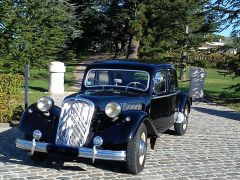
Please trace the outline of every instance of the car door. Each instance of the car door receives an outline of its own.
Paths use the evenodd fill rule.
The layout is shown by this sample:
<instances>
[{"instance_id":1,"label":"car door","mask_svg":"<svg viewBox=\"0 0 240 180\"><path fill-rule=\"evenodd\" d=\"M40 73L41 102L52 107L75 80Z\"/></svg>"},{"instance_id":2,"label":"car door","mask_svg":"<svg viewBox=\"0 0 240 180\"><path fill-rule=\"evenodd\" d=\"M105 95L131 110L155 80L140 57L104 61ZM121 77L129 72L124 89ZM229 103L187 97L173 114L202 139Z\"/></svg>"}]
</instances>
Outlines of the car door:
<instances>
[{"instance_id":1,"label":"car door","mask_svg":"<svg viewBox=\"0 0 240 180\"><path fill-rule=\"evenodd\" d=\"M168 83L169 97L169 103L170 119L170 126L174 124L174 116L175 112L179 111L178 110L178 105L177 101L178 103L177 97L179 90L178 91L177 75L175 70L173 69L169 69L168 72L168 81L169 85Z\"/></svg>"},{"instance_id":2,"label":"car door","mask_svg":"<svg viewBox=\"0 0 240 180\"><path fill-rule=\"evenodd\" d=\"M153 120L153 121L158 132L162 132L168 129L171 123L171 108L170 104L171 98L169 95L168 88L168 70L160 70L156 72L153 79L154 79L153 90L153 95L151 101L151 108L150 115Z\"/></svg>"}]
</instances>

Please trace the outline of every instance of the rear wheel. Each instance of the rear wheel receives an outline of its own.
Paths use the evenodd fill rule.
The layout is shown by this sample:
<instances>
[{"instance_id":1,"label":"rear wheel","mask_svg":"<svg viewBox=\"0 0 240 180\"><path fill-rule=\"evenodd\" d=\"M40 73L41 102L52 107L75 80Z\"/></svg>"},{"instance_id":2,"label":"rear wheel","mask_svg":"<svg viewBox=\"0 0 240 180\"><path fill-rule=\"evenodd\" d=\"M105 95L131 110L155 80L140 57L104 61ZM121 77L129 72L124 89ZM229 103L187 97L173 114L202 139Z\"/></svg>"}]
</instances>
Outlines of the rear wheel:
<instances>
[{"instance_id":1,"label":"rear wheel","mask_svg":"<svg viewBox=\"0 0 240 180\"><path fill-rule=\"evenodd\" d=\"M188 124L189 110L188 106L186 104L183 114L183 122L181 123L175 123L174 125L174 129L176 134L181 136L185 134L187 129Z\"/></svg>"},{"instance_id":2,"label":"rear wheel","mask_svg":"<svg viewBox=\"0 0 240 180\"><path fill-rule=\"evenodd\" d=\"M136 174L140 173L143 169L144 168L147 150L147 131L146 127L144 123L141 123L134 138L130 140L127 146L127 168L128 172L132 174Z\"/></svg>"}]
</instances>

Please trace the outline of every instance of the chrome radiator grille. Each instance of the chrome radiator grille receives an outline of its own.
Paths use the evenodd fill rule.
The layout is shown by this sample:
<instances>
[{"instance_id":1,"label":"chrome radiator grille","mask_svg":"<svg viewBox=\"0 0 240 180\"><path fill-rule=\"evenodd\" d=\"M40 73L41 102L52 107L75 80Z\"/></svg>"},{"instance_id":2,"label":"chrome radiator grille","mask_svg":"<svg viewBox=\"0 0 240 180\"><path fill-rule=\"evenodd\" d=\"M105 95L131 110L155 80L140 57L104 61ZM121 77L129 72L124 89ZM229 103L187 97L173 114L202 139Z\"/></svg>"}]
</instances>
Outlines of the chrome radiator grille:
<instances>
[{"instance_id":1,"label":"chrome radiator grille","mask_svg":"<svg viewBox=\"0 0 240 180\"><path fill-rule=\"evenodd\" d=\"M85 143L87 139L88 133L89 135L90 126L92 118L94 111L94 104L90 101L86 99L78 99L80 98L75 99L71 98L64 101L64 102L59 120L57 133L56 138L56 144L60 145L64 145L74 147L82 147Z\"/></svg>"}]
</instances>

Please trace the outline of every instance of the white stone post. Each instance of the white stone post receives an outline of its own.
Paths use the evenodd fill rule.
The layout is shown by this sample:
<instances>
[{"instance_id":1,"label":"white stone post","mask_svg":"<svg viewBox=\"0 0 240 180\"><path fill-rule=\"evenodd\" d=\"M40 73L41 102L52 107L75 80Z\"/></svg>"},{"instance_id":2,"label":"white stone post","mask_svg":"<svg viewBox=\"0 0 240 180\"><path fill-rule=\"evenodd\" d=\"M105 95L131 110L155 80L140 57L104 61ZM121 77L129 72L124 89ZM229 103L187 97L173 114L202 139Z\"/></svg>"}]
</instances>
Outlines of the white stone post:
<instances>
[{"instance_id":1,"label":"white stone post","mask_svg":"<svg viewBox=\"0 0 240 180\"><path fill-rule=\"evenodd\" d=\"M199 98L203 98L204 94L204 79L206 75L205 70L203 68L197 67L191 67L190 70L190 83L189 96L193 98L194 99Z\"/></svg>"},{"instance_id":2,"label":"white stone post","mask_svg":"<svg viewBox=\"0 0 240 180\"><path fill-rule=\"evenodd\" d=\"M64 63L56 61L52 62L51 62L49 66L49 75L50 73L49 80L49 92L51 93L55 93L59 94L60 93L64 93L64 74L66 70Z\"/></svg>"}]
</instances>

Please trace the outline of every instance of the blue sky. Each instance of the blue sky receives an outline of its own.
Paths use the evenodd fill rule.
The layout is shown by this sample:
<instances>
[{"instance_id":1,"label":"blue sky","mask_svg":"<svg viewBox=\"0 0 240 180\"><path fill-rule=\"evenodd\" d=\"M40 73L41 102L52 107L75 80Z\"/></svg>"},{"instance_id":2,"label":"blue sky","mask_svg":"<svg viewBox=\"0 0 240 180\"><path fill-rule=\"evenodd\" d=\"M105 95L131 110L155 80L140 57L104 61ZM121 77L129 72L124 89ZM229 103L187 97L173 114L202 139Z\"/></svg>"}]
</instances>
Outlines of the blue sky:
<instances>
[{"instance_id":1,"label":"blue sky","mask_svg":"<svg viewBox=\"0 0 240 180\"><path fill-rule=\"evenodd\" d=\"M221 32L215 33L226 37L230 37L230 34L232 30L232 26L230 26L230 27L226 29Z\"/></svg>"}]
</instances>

